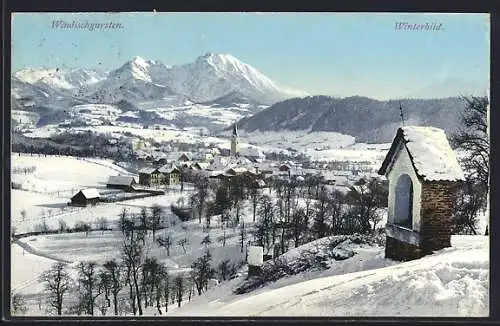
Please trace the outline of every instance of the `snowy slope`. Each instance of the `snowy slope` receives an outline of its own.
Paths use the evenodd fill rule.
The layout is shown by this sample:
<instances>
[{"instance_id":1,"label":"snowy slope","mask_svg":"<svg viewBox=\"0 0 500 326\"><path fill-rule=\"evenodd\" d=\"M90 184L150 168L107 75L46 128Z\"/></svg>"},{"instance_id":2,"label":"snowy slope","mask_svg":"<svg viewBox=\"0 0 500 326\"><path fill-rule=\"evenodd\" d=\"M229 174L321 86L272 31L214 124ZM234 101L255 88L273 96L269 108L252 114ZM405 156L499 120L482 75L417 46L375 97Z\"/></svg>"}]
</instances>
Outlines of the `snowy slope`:
<instances>
[{"instance_id":1,"label":"snowy slope","mask_svg":"<svg viewBox=\"0 0 500 326\"><path fill-rule=\"evenodd\" d=\"M339 275L306 279L298 278L296 283L273 289L267 288L244 295L233 295L232 291L242 280L235 280L196 298L171 314L173 315L194 316L456 316L487 317L489 312L489 242L486 236L452 236L452 247L421 259L376 269L365 270Z\"/></svg>"}]
</instances>

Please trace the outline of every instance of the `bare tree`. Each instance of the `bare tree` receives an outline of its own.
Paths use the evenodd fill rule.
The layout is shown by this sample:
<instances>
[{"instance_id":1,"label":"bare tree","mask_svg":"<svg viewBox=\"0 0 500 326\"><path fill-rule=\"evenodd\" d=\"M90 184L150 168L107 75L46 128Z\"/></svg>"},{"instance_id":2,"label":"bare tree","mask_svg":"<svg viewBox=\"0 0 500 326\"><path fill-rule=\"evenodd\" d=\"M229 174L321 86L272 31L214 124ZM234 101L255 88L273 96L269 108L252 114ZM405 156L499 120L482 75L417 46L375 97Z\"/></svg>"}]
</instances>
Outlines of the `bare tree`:
<instances>
[{"instance_id":1,"label":"bare tree","mask_svg":"<svg viewBox=\"0 0 500 326\"><path fill-rule=\"evenodd\" d=\"M205 246L205 248L209 248L208 247L212 242L208 233L203 239L200 244L201 244Z\"/></svg>"},{"instance_id":2,"label":"bare tree","mask_svg":"<svg viewBox=\"0 0 500 326\"><path fill-rule=\"evenodd\" d=\"M203 207L204 209L206 199L208 195L208 191L209 183L207 178L203 177L204 178L200 178L196 179L195 184L197 191L195 194L196 198L195 202L197 205L199 221L200 225L203 213ZM210 220L207 220L207 227L211 226L210 225Z\"/></svg>"},{"instance_id":3,"label":"bare tree","mask_svg":"<svg viewBox=\"0 0 500 326\"><path fill-rule=\"evenodd\" d=\"M469 179L464 182L457 193L455 197L456 211L453 220L454 233L459 234L477 234L478 214L482 205L481 195L482 196L481 190L477 189L480 185L472 180Z\"/></svg>"},{"instance_id":4,"label":"bare tree","mask_svg":"<svg viewBox=\"0 0 500 326\"><path fill-rule=\"evenodd\" d=\"M191 276L195 285L199 295L205 290L206 291L208 287L208 280L211 278L215 271L212 269L210 264L211 260L211 255L209 251L206 251L204 255L195 260L192 264Z\"/></svg>"},{"instance_id":5,"label":"bare tree","mask_svg":"<svg viewBox=\"0 0 500 326\"><path fill-rule=\"evenodd\" d=\"M54 264L53 264L49 270L41 274L39 281L44 283L45 288L47 296L47 301L50 307L56 310L57 315L62 315L63 302L64 298L70 287L71 282L71 278L65 269L65 265L59 262Z\"/></svg>"},{"instance_id":6,"label":"bare tree","mask_svg":"<svg viewBox=\"0 0 500 326\"><path fill-rule=\"evenodd\" d=\"M218 266L218 273L221 280L224 281L229 277L230 265L230 260L228 259L221 261Z\"/></svg>"},{"instance_id":7,"label":"bare tree","mask_svg":"<svg viewBox=\"0 0 500 326\"><path fill-rule=\"evenodd\" d=\"M100 293L104 294L104 298L102 298L99 308L101 312L101 315L106 315L106 312L109 307L111 307L111 301L110 299L112 287L112 280L111 276L106 269L104 269L98 272L98 288Z\"/></svg>"},{"instance_id":8,"label":"bare tree","mask_svg":"<svg viewBox=\"0 0 500 326\"><path fill-rule=\"evenodd\" d=\"M143 244L143 247L145 244L145 238L147 234L148 230L150 217L149 216L145 207L142 207L139 215L140 223L138 235Z\"/></svg>"},{"instance_id":9,"label":"bare tree","mask_svg":"<svg viewBox=\"0 0 500 326\"><path fill-rule=\"evenodd\" d=\"M292 237L294 242L294 246L296 249L299 245L306 230L307 232L307 227L304 222L306 214L303 208L298 208L292 213L291 220L291 225Z\"/></svg>"},{"instance_id":10,"label":"bare tree","mask_svg":"<svg viewBox=\"0 0 500 326\"><path fill-rule=\"evenodd\" d=\"M462 150L464 155L460 162L466 173L466 181L462 186L457 197L457 215L455 218L456 225L455 226L457 232L467 232L467 230L475 234L475 221L480 211L486 209L488 205L490 159L490 141L488 132L489 118L489 100L487 96L478 97L473 96L462 98L466 105L460 116L461 125L451 138L452 145L457 148Z\"/></svg>"},{"instance_id":11,"label":"bare tree","mask_svg":"<svg viewBox=\"0 0 500 326\"><path fill-rule=\"evenodd\" d=\"M78 276L79 290L81 295L82 303L84 307L86 313L92 316L94 315L95 302L97 298L102 294L102 288L100 288L98 283L99 281L97 271L97 264L92 261L87 262L80 262L77 267L78 271Z\"/></svg>"},{"instance_id":12,"label":"bare tree","mask_svg":"<svg viewBox=\"0 0 500 326\"><path fill-rule=\"evenodd\" d=\"M275 208L271 199L269 196L266 195L261 197L260 202L260 206L258 210L259 216L256 226L254 235L256 238L259 245L263 246L268 253L271 246L275 240L274 213Z\"/></svg>"},{"instance_id":13,"label":"bare tree","mask_svg":"<svg viewBox=\"0 0 500 326\"><path fill-rule=\"evenodd\" d=\"M139 281L142 264L143 256L143 249L139 242L137 238L129 238L129 242L124 241L122 248L122 256L124 262L128 268L129 274L129 281L132 291L132 283L134 292L131 294L131 298L134 299L133 301L137 300L137 306L139 315L143 314L141 299L141 293L139 289Z\"/></svg>"},{"instance_id":14,"label":"bare tree","mask_svg":"<svg viewBox=\"0 0 500 326\"><path fill-rule=\"evenodd\" d=\"M97 226L98 229L102 231L103 234L106 229L107 229L109 224L108 220L104 217L99 217L96 222Z\"/></svg>"},{"instance_id":15,"label":"bare tree","mask_svg":"<svg viewBox=\"0 0 500 326\"><path fill-rule=\"evenodd\" d=\"M182 247L182 248L185 254L186 252L186 247L189 243L189 242L187 238L181 238L181 239L177 241L177 244Z\"/></svg>"},{"instance_id":16,"label":"bare tree","mask_svg":"<svg viewBox=\"0 0 500 326\"><path fill-rule=\"evenodd\" d=\"M157 230L159 229L161 220L164 214L164 208L158 205L154 205L151 209L151 213L150 218L151 216L150 222L151 230L152 228L153 241L155 241L155 235Z\"/></svg>"},{"instance_id":17,"label":"bare tree","mask_svg":"<svg viewBox=\"0 0 500 326\"><path fill-rule=\"evenodd\" d=\"M463 150L465 155L461 163L468 172L467 179L476 180L482 186L477 189L481 192L483 199L483 205L485 205L489 184L490 142L488 132L488 120L489 100L487 96L479 97L472 96L471 98L463 97L466 105L460 117L461 125L456 133L451 137L451 141L454 146Z\"/></svg>"},{"instance_id":18,"label":"bare tree","mask_svg":"<svg viewBox=\"0 0 500 326\"><path fill-rule=\"evenodd\" d=\"M245 238L246 240L246 230L244 221L242 221L240 225L239 235L240 237L240 249L241 253L243 253Z\"/></svg>"},{"instance_id":19,"label":"bare tree","mask_svg":"<svg viewBox=\"0 0 500 326\"><path fill-rule=\"evenodd\" d=\"M104 268L108 271L106 272L110 275L111 281L111 290L113 297L114 314L118 316L118 294L121 290L123 286L121 280L121 268L119 264L114 259L109 261L104 264Z\"/></svg>"},{"instance_id":20,"label":"bare tree","mask_svg":"<svg viewBox=\"0 0 500 326\"><path fill-rule=\"evenodd\" d=\"M173 244L171 235L169 234L167 234L167 235L163 237L161 236L156 239L157 242L160 247L164 247L165 248L167 252L167 256L170 256L170 249L172 244Z\"/></svg>"},{"instance_id":21,"label":"bare tree","mask_svg":"<svg viewBox=\"0 0 500 326\"><path fill-rule=\"evenodd\" d=\"M352 186L346 196L348 202L354 205L355 215L357 217L360 224L362 233L367 233L374 232L378 223L380 222L381 218L379 209L383 207L387 207L388 188L375 178L371 178L370 180L361 179Z\"/></svg>"},{"instance_id":22,"label":"bare tree","mask_svg":"<svg viewBox=\"0 0 500 326\"><path fill-rule=\"evenodd\" d=\"M179 276L175 278L174 282L176 290L176 292L178 307L181 307L181 304L183 300L184 290L184 278L181 276Z\"/></svg>"},{"instance_id":23,"label":"bare tree","mask_svg":"<svg viewBox=\"0 0 500 326\"><path fill-rule=\"evenodd\" d=\"M331 234L335 235L339 234L341 228L343 208L344 200L345 202L344 195L340 191L334 190L330 195L330 199L328 207L328 211L331 220L330 224L330 228ZM376 220L374 219L373 229L376 230Z\"/></svg>"},{"instance_id":24,"label":"bare tree","mask_svg":"<svg viewBox=\"0 0 500 326\"><path fill-rule=\"evenodd\" d=\"M58 224L59 222L59 232L61 232L61 233L67 230L67 224L63 219L59 219Z\"/></svg>"},{"instance_id":25,"label":"bare tree","mask_svg":"<svg viewBox=\"0 0 500 326\"><path fill-rule=\"evenodd\" d=\"M121 231L123 235L125 235L125 231L127 227L126 226L127 223L126 222L128 214L128 212L126 208L124 207L121 212L120 214L120 218L118 224L119 224L119 228Z\"/></svg>"},{"instance_id":26,"label":"bare tree","mask_svg":"<svg viewBox=\"0 0 500 326\"><path fill-rule=\"evenodd\" d=\"M165 301L165 311L167 314L168 310L168 306L170 297L170 283L168 271L165 269L164 268L162 277L163 281L162 287L163 289L163 294Z\"/></svg>"}]
</instances>

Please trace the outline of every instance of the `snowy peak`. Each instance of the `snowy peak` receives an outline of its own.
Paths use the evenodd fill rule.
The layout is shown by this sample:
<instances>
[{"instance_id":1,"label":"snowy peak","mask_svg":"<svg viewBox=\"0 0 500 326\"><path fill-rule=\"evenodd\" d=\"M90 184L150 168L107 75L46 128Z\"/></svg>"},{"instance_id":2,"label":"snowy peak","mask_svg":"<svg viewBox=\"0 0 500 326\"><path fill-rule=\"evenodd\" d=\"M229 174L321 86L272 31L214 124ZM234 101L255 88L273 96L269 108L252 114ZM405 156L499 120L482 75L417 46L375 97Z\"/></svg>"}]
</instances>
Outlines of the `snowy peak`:
<instances>
[{"instance_id":1,"label":"snowy peak","mask_svg":"<svg viewBox=\"0 0 500 326\"><path fill-rule=\"evenodd\" d=\"M83 87L97 83L105 78L106 74L101 72L81 68L73 69L66 69L54 68L50 69L42 68L25 68L14 73L14 77L18 78L21 81L33 85L43 86L59 90L72 90L78 88Z\"/></svg>"},{"instance_id":2,"label":"snowy peak","mask_svg":"<svg viewBox=\"0 0 500 326\"><path fill-rule=\"evenodd\" d=\"M161 83L161 81L165 79L165 75L169 73L169 67L158 61L145 59L139 56L137 56L127 62L119 68L110 73L110 78L112 83L123 82L131 80L139 80L151 83Z\"/></svg>"},{"instance_id":3,"label":"snowy peak","mask_svg":"<svg viewBox=\"0 0 500 326\"><path fill-rule=\"evenodd\" d=\"M174 82L171 87L179 92L186 93L188 97L200 102L214 100L234 91L237 91L250 98L263 104L271 104L287 98L307 95L305 92L297 91L279 85L253 67L241 61L229 54L223 54L207 53L195 59L195 62L175 67L172 68Z\"/></svg>"}]
</instances>

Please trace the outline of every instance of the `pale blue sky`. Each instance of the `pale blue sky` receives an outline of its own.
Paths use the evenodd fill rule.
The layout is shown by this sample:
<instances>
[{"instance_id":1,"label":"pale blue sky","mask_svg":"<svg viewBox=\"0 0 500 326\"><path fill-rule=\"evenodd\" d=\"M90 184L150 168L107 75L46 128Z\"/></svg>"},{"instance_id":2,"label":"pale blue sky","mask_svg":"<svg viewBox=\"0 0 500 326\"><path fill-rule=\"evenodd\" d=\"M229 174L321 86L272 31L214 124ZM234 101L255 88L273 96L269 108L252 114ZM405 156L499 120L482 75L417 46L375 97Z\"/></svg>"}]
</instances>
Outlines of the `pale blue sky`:
<instances>
[{"instance_id":1,"label":"pale blue sky","mask_svg":"<svg viewBox=\"0 0 500 326\"><path fill-rule=\"evenodd\" d=\"M138 55L148 59L159 60L170 66L191 62L206 52L229 53L254 67L280 84L307 91L312 94L339 95L359 95L382 97L396 96L437 83L446 78L455 78L470 82L489 83L490 52L489 41L489 14L409 14L299 13L81 13L77 14L59 13L18 13L13 15L12 30L12 67L14 71L26 67L84 67L114 69ZM112 21L122 23L123 29L96 30L60 29L52 28L52 21L58 20L103 23ZM443 31L408 31L395 29L396 22L422 23L442 23Z\"/></svg>"}]
</instances>

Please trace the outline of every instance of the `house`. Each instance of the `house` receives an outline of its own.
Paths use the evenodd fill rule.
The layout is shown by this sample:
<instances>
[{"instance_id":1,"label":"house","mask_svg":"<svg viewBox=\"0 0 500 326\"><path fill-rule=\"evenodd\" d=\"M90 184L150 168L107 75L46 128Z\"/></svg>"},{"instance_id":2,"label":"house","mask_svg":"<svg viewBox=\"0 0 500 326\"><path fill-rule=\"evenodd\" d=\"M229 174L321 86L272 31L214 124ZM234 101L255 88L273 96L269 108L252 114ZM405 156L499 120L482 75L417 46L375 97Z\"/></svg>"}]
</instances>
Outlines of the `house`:
<instances>
[{"instance_id":1,"label":"house","mask_svg":"<svg viewBox=\"0 0 500 326\"><path fill-rule=\"evenodd\" d=\"M278 170L282 172L286 172L290 170L291 168L292 167L288 164L283 164L279 166Z\"/></svg>"},{"instance_id":2,"label":"house","mask_svg":"<svg viewBox=\"0 0 500 326\"><path fill-rule=\"evenodd\" d=\"M245 157L251 161L256 163L260 163L261 162L265 159L265 155L259 149L259 148L252 146L247 146L249 147L242 148L240 151L240 155Z\"/></svg>"},{"instance_id":3,"label":"house","mask_svg":"<svg viewBox=\"0 0 500 326\"><path fill-rule=\"evenodd\" d=\"M238 175L240 175L248 171L246 168L242 167L233 167L226 170L226 174L229 174L233 176Z\"/></svg>"},{"instance_id":4,"label":"house","mask_svg":"<svg viewBox=\"0 0 500 326\"><path fill-rule=\"evenodd\" d=\"M194 164L193 163L193 167L199 170L207 170L205 169L209 168L210 164L206 162L198 162Z\"/></svg>"},{"instance_id":5,"label":"house","mask_svg":"<svg viewBox=\"0 0 500 326\"><path fill-rule=\"evenodd\" d=\"M386 247L385 254L386 258L401 260L410 260L418 258L437 250L450 246L454 195L459 183L464 180L464 175L451 148L443 130L431 127L406 126L398 129L395 137L378 173L385 176L388 180L389 187L388 206L388 216L386 228Z\"/></svg>"},{"instance_id":6,"label":"house","mask_svg":"<svg viewBox=\"0 0 500 326\"><path fill-rule=\"evenodd\" d=\"M152 167L146 167L144 168L143 168L138 171L139 175L139 184L146 186L158 185L162 183L163 183L163 175L159 170L158 168Z\"/></svg>"},{"instance_id":7,"label":"house","mask_svg":"<svg viewBox=\"0 0 500 326\"><path fill-rule=\"evenodd\" d=\"M191 161L191 160L190 156L186 153L185 152L183 153L178 157L178 161L181 162L187 162Z\"/></svg>"},{"instance_id":8,"label":"house","mask_svg":"<svg viewBox=\"0 0 500 326\"><path fill-rule=\"evenodd\" d=\"M127 191L131 191L132 190L132 186L136 184L135 178L131 176L127 176L119 175L117 176L110 176L106 185L107 188L120 189Z\"/></svg>"},{"instance_id":9,"label":"house","mask_svg":"<svg viewBox=\"0 0 500 326\"><path fill-rule=\"evenodd\" d=\"M179 184L181 171L176 167L174 166L165 165L158 170L163 174L163 183L167 185L174 185Z\"/></svg>"},{"instance_id":10,"label":"house","mask_svg":"<svg viewBox=\"0 0 500 326\"><path fill-rule=\"evenodd\" d=\"M218 148L219 154L220 156L227 157L231 155L231 150L228 148Z\"/></svg>"},{"instance_id":11,"label":"house","mask_svg":"<svg viewBox=\"0 0 500 326\"><path fill-rule=\"evenodd\" d=\"M83 189L77 192L71 199L71 205L76 206L85 206L89 204L96 204L100 199L100 195L98 190L94 188L86 188L88 189Z\"/></svg>"}]
</instances>

